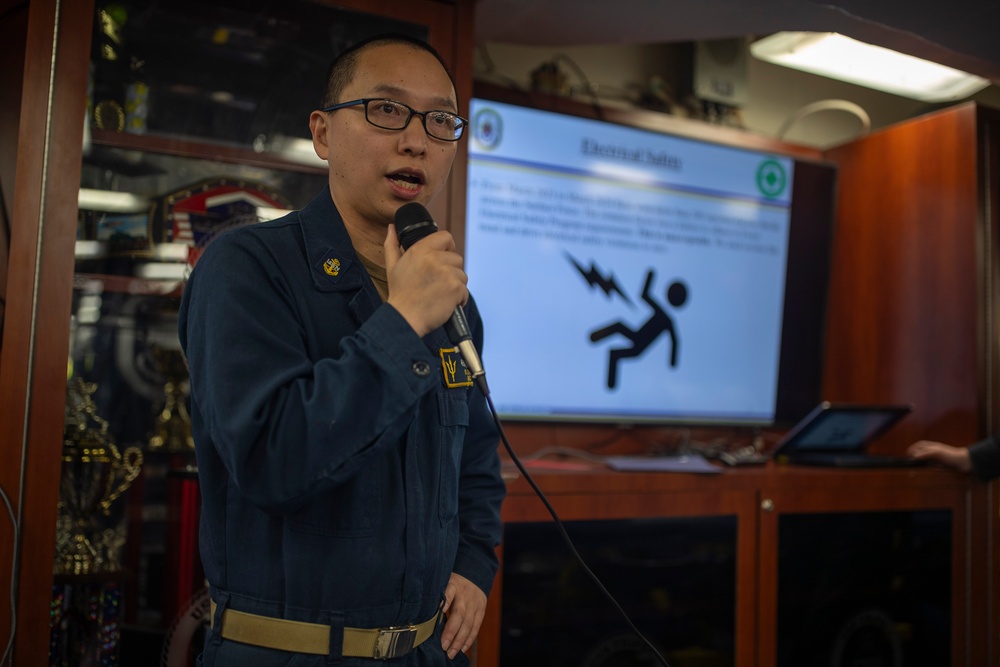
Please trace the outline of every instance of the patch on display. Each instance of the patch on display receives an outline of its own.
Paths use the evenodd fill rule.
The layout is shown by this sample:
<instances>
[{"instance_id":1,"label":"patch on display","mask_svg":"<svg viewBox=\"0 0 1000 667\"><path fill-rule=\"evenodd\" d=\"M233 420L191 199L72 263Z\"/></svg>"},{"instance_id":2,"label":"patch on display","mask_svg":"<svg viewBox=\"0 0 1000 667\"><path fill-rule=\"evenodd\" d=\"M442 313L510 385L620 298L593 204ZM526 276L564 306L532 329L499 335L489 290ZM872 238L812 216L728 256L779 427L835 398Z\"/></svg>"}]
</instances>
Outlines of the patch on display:
<instances>
[{"instance_id":1,"label":"patch on display","mask_svg":"<svg viewBox=\"0 0 1000 667\"><path fill-rule=\"evenodd\" d=\"M188 246L187 262L192 269L206 247L221 233L231 228L254 224L283 215L293 208L290 202L282 195L266 185L247 181L222 178L204 180L163 196L154 204L160 214L152 216L150 237L154 242Z\"/></svg>"},{"instance_id":2,"label":"patch on display","mask_svg":"<svg viewBox=\"0 0 1000 667\"><path fill-rule=\"evenodd\" d=\"M442 361L442 367L445 383L447 387L452 388L469 387L473 385L472 375L461 356L458 348L441 348L439 351Z\"/></svg>"}]
</instances>

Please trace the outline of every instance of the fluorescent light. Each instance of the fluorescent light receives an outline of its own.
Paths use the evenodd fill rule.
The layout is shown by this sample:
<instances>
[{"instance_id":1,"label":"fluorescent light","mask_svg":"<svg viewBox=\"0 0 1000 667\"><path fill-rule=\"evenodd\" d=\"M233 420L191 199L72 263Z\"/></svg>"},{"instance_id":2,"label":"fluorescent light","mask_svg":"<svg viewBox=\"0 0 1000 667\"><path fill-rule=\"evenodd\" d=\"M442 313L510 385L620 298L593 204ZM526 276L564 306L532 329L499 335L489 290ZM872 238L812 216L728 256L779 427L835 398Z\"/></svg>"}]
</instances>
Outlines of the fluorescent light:
<instances>
[{"instance_id":1,"label":"fluorescent light","mask_svg":"<svg viewBox=\"0 0 1000 667\"><path fill-rule=\"evenodd\" d=\"M257 206L257 216L261 222L276 219L288 214L291 210L264 206Z\"/></svg>"},{"instance_id":2,"label":"fluorescent light","mask_svg":"<svg viewBox=\"0 0 1000 667\"><path fill-rule=\"evenodd\" d=\"M80 209L119 213L135 213L148 211L150 204L149 199L131 193L81 188L78 195L78 205Z\"/></svg>"},{"instance_id":3,"label":"fluorescent light","mask_svg":"<svg viewBox=\"0 0 1000 667\"><path fill-rule=\"evenodd\" d=\"M187 265L183 264L167 264L163 262L148 262L137 267L135 273L139 277L145 280L184 280L188 269Z\"/></svg>"},{"instance_id":4,"label":"fluorescent light","mask_svg":"<svg viewBox=\"0 0 1000 667\"><path fill-rule=\"evenodd\" d=\"M188 258L189 244L185 243L178 243L158 243L153 245L151 256L157 260L168 262L186 262Z\"/></svg>"},{"instance_id":5,"label":"fluorescent light","mask_svg":"<svg viewBox=\"0 0 1000 667\"><path fill-rule=\"evenodd\" d=\"M91 240L75 240L75 259L91 259L105 256L107 251L107 246L106 242Z\"/></svg>"},{"instance_id":6,"label":"fluorescent light","mask_svg":"<svg viewBox=\"0 0 1000 667\"><path fill-rule=\"evenodd\" d=\"M185 279L188 268L185 264L174 263L151 262L142 264L136 269L135 274L139 277L148 280L168 280L179 281Z\"/></svg>"},{"instance_id":7,"label":"fluorescent light","mask_svg":"<svg viewBox=\"0 0 1000 667\"><path fill-rule=\"evenodd\" d=\"M318 157L311 139L307 139L282 135L275 135L266 146L266 151L278 154L285 159L302 165L326 168L328 164L326 160Z\"/></svg>"},{"instance_id":8,"label":"fluorescent light","mask_svg":"<svg viewBox=\"0 0 1000 667\"><path fill-rule=\"evenodd\" d=\"M880 47L864 43L836 33L781 32L754 42L750 47L751 53L761 60L927 102L954 100L966 97L990 85L990 81L952 68Z\"/></svg>"}]
</instances>

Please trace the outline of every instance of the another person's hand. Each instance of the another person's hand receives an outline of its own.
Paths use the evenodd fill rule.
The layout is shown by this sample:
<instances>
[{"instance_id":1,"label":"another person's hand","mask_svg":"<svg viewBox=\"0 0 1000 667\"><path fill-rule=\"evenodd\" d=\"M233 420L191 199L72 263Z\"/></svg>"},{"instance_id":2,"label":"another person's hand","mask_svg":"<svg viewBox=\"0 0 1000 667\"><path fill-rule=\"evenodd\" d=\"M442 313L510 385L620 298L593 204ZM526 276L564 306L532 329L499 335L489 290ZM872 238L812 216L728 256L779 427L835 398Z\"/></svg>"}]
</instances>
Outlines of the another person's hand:
<instances>
[{"instance_id":1,"label":"another person's hand","mask_svg":"<svg viewBox=\"0 0 1000 667\"><path fill-rule=\"evenodd\" d=\"M462 305L468 300L467 277L463 269L463 259L457 252L453 237L448 231L438 231L416 242L404 253L399 244L394 225L389 225L384 245L389 293L388 303L392 305L421 337L445 323L458 305Z\"/></svg>"},{"instance_id":2,"label":"another person's hand","mask_svg":"<svg viewBox=\"0 0 1000 667\"><path fill-rule=\"evenodd\" d=\"M453 573L445 590L445 601L443 610L447 615L447 621L442 633L442 647L447 653L450 659L454 659L458 653L468 651L476 639L485 614L487 598L481 589L469 580L457 574Z\"/></svg>"},{"instance_id":3,"label":"another person's hand","mask_svg":"<svg viewBox=\"0 0 1000 667\"><path fill-rule=\"evenodd\" d=\"M937 462L965 473L971 472L971 464L968 449L963 447L957 447L934 441L922 440L911 444L906 453L912 458L928 460Z\"/></svg>"}]
</instances>

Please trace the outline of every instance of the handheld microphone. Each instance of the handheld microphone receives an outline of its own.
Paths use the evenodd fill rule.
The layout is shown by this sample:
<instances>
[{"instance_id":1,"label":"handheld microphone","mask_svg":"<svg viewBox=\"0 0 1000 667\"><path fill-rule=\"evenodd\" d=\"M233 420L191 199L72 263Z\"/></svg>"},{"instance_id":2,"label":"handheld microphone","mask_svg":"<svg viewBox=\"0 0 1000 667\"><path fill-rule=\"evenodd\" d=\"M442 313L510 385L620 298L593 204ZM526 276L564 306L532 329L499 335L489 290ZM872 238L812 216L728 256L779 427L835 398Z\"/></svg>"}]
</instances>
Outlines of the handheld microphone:
<instances>
[{"instance_id":1,"label":"handheld microphone","mask_svg":"<svg viewBox=\"0 0 1000 667\"><path fill-rule=\"evenodd\" d=\"M473 342L468 323L461 306L457 306L444 327L450 340L458 349L474 381L484 395L489 396L489 391L482 362ZM426 208L418 202L410 202L400 207L396 212L394 222L400 244L404 250L409 249L414 243L435 232L438 228Z\"/></svg>"}]
</instances>

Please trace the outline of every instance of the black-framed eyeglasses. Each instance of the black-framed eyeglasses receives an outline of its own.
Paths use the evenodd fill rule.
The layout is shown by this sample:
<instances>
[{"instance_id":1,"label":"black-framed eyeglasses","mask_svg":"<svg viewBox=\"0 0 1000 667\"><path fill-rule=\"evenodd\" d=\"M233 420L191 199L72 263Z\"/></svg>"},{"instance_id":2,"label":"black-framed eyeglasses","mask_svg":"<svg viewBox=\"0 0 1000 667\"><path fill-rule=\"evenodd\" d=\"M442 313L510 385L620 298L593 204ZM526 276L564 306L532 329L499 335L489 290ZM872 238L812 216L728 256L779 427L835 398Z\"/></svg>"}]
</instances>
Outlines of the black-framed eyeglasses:
<instances>
[{"instance_id":1,"label":"black-framed eyeglasses","mask_svg":"<svg viewBox=\"0 0 1000 667\"><path fill-rule=\"evenodd\" d=\"M379 98L363 98L330 106L322 109L324 113L352 106L363 105L367 122L379 128L391 130L404 130L414 115L419 116L428 135L442 141L458 141L470 121L452 112L440 110L417 111L404 103L389 99Z\"/></svg>"}]
</instances>

